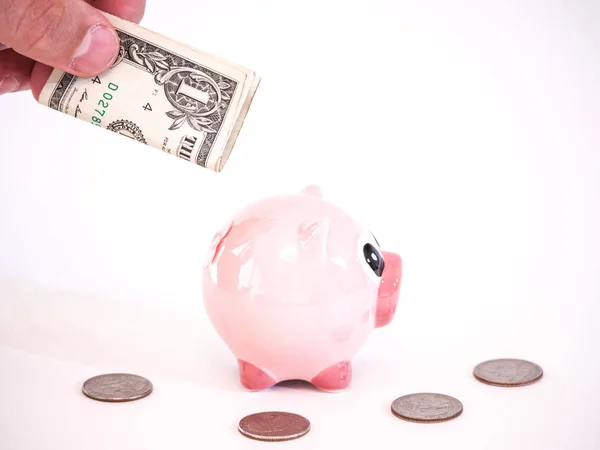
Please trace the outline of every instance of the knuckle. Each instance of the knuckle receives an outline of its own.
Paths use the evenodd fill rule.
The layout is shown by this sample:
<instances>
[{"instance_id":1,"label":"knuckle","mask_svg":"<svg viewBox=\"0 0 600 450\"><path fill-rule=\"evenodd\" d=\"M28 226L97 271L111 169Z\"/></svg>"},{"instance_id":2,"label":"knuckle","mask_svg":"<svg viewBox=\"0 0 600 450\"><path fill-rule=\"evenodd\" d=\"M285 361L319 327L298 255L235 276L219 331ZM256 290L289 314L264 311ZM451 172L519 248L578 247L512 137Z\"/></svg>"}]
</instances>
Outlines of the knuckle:
<instances>
[{"instance_id":1,"label":"knuckle","mask_svg":"<svg viewBox=\"0 0 600 450\"><path fill-rule=\"evenodd\" d=\"M66 12L65 4L61 1L43 0L30 0L27 5L15 20L15 28L14 32L15 36L20 36L21 44L28 51L47 51L52 45L56 45L62 34Z\"/></svg>"}]
</instances>

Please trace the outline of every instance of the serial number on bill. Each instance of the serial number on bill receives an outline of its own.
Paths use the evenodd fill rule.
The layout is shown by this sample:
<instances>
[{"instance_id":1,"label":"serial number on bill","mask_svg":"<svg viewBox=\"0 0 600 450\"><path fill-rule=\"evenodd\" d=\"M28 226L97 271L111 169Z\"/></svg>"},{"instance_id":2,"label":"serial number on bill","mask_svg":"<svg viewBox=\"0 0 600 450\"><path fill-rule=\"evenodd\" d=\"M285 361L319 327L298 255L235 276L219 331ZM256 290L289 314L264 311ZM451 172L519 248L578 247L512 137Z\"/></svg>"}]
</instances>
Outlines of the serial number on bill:
<instances>
[{"instance_id":1,"label":"serial number on bill","mask_svg":"<svg viewBox=\"0 0 600 450\"><path fill-rule=\"evenodd\" d=\"M92 115L92 122L94 125L101 126L102 121L102 117L106 114L106 109L110 107L110 103L113 99L113 94L107 91L102 94L102 99L99 100L97 105L98 107L94 111L97 115ZM109 81L107 88L111 91L115 92L118 90L119 86ZM92 81L96 82L95 79Z\"/></svg>"}]
</instances>

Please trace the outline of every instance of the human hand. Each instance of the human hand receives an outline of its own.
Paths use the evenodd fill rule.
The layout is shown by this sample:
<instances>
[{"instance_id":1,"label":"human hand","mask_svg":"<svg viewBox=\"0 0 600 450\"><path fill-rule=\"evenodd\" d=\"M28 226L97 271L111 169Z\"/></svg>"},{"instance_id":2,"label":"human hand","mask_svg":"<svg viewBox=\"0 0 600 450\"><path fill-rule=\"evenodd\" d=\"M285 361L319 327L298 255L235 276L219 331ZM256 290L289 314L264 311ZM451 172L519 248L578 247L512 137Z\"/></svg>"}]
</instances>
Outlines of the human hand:
<instances>
[{"instance_id":1,"label":"human hand","mask_svg":"<svg viewBox=\"0 0 600 450\"><path fill-rule=\"evenodd\" d=\"M0 0L0 94L31 89L36 101L54 67L80 77L92 77L100 74L110 67L118 55L119 47L117 34L108 20L97 9L132 22L139 23L143 17L146 0Z\"/></svg>"}]
</instances>

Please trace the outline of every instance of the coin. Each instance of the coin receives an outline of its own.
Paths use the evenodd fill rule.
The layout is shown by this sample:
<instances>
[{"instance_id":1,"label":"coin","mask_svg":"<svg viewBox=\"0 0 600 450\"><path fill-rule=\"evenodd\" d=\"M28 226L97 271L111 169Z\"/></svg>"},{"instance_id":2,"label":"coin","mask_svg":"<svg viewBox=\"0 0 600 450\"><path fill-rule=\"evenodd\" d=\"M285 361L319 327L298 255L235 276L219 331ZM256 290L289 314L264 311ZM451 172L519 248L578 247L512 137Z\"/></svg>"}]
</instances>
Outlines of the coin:
<instances>
[{"instance_id":1,"label":"coin","mask_svg":"<svg viewBox=\"0 0 600 450\"><path fill-rule=\"evenodd\" d=\"M435 393L414 393L397 398L392 403L391 410L394 415L401 419L414 422L428 423L448 421L457 417L463 412L463 405L459 400L447 395Z\"/></svg>"},{"instance_id":2,"label":"coin","mask_svg":"<svg viewBox=\"0 0 600 450\"><path fill-rule=\"evenodd\" d=\"M525 386L537 382L543 375L543 369L538 365L529 361L517 359L496 359L483 362L477 365L473 370L473 374L476 379L484 383L495 386L510 387Z\"/></svg>"},{"instance_id":3,"label":"coin","mask_svg":"<svg viewBox=\"0 0 600 450\"><path fill-rule=\"evenodd\" d=\"M284 441L298 438L308 433L311 427L309 420L297 414L278 411L268 411L249 415L241 419L238 426L238 430L245 436L256 440L267 441Z\"/></svg>"},{"instance_id":4,"label":"coin","mask_svg":"<svg viewBox=\"0 0 600 450\"><path fill-rule=\"evenodd\" d=\"M83 385L82 391L88 397L99 401L112 402L126 402L140 399L150 394L153 389L152 383L147 379L138 375L118 373L112 374L104 374L88 379Z\"/></svg>"}]
</instances>

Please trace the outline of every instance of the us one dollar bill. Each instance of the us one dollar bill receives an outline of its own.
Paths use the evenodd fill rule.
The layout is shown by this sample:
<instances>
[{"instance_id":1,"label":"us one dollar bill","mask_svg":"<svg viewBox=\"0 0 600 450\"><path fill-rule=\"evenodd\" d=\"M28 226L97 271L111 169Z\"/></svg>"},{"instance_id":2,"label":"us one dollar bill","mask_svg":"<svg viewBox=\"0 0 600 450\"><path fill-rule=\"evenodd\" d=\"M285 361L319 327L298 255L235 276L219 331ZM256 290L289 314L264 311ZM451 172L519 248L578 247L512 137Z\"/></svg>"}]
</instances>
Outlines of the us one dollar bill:
<instances>
[{"instance_id":1,"label":"us one dollar bill","mask_svg":"<svg viewBox=\"0 0 600 450\"><path fill-rule=\"evenodd\" d=\"M255 72L227 61L221 58L182 44L137 25L103 12L115 28L120 38L120 51L117 59L107 71L95 78L82 78L55 69L40 94L39 103L66 114L119 134L219 173L228 159L261 79Z\"/></svg>"}]
</instances>

